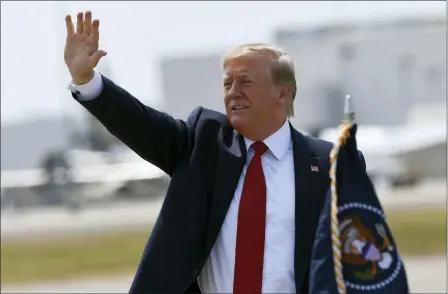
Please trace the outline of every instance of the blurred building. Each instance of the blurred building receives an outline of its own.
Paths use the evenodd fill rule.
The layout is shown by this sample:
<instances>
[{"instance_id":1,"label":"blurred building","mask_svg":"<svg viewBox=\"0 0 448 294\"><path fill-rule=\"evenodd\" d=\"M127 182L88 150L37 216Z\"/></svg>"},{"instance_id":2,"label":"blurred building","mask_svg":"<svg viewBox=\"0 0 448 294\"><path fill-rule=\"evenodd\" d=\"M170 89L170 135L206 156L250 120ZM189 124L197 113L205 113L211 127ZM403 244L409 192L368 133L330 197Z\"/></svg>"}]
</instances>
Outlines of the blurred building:
<instances>
[{"instance_id":1,"label":"blurred building","mask_svg":"<svg viewBox=\"0 0 448 294\"><path fill-rule=\"evenodd\" d=\"M36 168L41 167L47 155L54 152L59 152L66 149L71 143L72 135L79 132L79 123L67 117L63 123L60 118L49 118L6 125L1 125L1 170L19 169Z\"/></svg>"},{"instance_id":2,"label":"blurred building","mask_svg":"<svg viewBox=\"0 0 448 294\"><path fill-rule=\"evenodd\" d=\"M275 42L293 56L295 60L299 90L295 103L297 116L294 120L295 124L306 129L333 127L339 123L343 109L343 101L345 94L349 93L354 97L355 107L359 124L394 125L404 123L409 110L416 104L438 102L442 108L446 109L446 18L441 19L417 19L367 24L357 24L323 27L312 29L280 29L275 35Z\"/></svg>"},{"instance_id":3,"label":"blurred building","mask_svg":"<svg viewBox=\"0 0 448 294\"><path fill-rule=\"evenodd\" d=\"M176 58L164 58L161 63L162 97L163 105L163 109L176 118L185 119L196 107L201 106L220 111L225 111L223 99L221 61L221 55L209 55L207 56L195 56Z\"/></svg>"},{"instance_id":4,"label":"blurred building","mask_svg":"<svg viewBox=\"0 0 448 294\"><path fill-rule=\"evenodd\" d=\"M321 128L337 126L342 118L343 100L346 93L350 93L354 98L358 121L363 124L394 125L404 123L408 117L412 120L446 119L446 18L440 19L419 19L391 22L378 22L374 24L354 24L313 28L290 28L278 30L274 35L274 42L285 49L295 59L299 91L295 101L296 115L292 122L300 130L313 133ZM100 123L86 112L82 122L69 118L51 118L2 127L1 160L1 169L38 168L49 152L56 152L76 147L91 148L98 150L108 150L110 145L119 143ZM207 55L186 56L179 58L166 57L162 59L160 70L162 85L162 109L177 118L185 119L195 107L202 106L224 112L222 84L221 55L211 53ZM106 60L101 62L98 70L113 80L113 73ZM423 104L434 105L423 112L415 112L415 106ZM68 99L67 94L65 87L61 93L61 99Z\"/></svg>"},{"instance_id":5,"label":"blurred building","mask_svg":"<svg viewBox=\"0 0 448 294\"><path fill-rule=\"evenodd\" d=\"M1 170L27 169L30 168L41 168L48 159L51 154L57 154L75 148L89 149L99 151L104 151L109 150L112 145L123 145L120 141L110 134L103 125L87 111L85 110L82 121L68 116L56 117L48 117L34 120L19 122L14 124L2 125L1 130ZM109 64L106 60L101 63L98 69L105 77L113 78ZM71 99L66 89L61 94L61 99Z\"/></svg>"},{"instance_id":6,"label":"blurred building","mask_svg":"<svg viewBox=\"0 0 448 294\"><path fill-rule=\"evenodd\" d=\"M404 123L409 109L418 102L439 102L446 106L446 19L414 19L391 22L377 22L373 24L363 24L357 23L345 25L298 29L290 28L277 31L274 35L274 42L291 54L295 61L299 91L295 101L296 116L292 121L297 128L310 132L323 128L336 126L342 118L343 102L346 93L350 93L354 98L358 121L363 124L392 125ZM177 118L186 118L191 111L199 105L224 112L222 97L222 75L220 66L221 56L217 55L209 56L187 56L183 58L165 58L161 63L162 85L162 95L165 110Z\"/></svg>"}]
</instances>

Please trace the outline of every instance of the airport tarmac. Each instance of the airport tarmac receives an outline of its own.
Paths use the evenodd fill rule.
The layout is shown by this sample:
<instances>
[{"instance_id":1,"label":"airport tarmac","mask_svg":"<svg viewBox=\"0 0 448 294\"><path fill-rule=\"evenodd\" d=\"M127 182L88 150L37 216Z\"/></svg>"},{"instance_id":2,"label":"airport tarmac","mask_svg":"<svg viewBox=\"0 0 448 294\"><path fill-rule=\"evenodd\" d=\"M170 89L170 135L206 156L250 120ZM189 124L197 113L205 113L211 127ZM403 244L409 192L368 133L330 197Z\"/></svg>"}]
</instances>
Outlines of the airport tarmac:
<instances>
[{"instance_id":1,"label":"airport tarmac","mask_svg":"<svg viewBox=\"0 0 448 294\"><path fill-rule=\"evenodd\" d=\"M30 238L68 235L73 234L85 234L103 232L120 229L133 228L139 228L148 229L154 222L160 210L163 200L162 196L156 200L119 203L101 207L85 208L79 211L70 211L60 208L31 210L26 212L2 212L1 219L1 237L3 242L20 238ZM377 187L377 192L385 209L408 209L409 207L438 206L446 207L446 182L426 182L416 187L404 188L392 190L381 187Z\"/></svg>"},{"instance_id":2,"label":"airport tarmac","mask_svg":"<svg viewBox=\"0 0 448 294\"><path fill-rule=\"evenodd\" d=\"M26 238L34 238L54 236L59 237L68 235L85 234L113 231L129 228L151 228L160 210L162 203L162 199L151 201L124 203L115 204L103 207L87 208L77 211L70 211L58 208L33 210L32 211L13 213L2 213L1 220L1 234L2 242Z\"/></svg>"},{"instance_id":3,"label":"airport tarmac","mask_svg":"<svg viewBox=\"0 0 448 294\"><path fill-rule=\"evenodd\" d=\"M22 286L2 287L2 293L127 293L132 281L132 274L125 276L121 276L90 278L79 280L75 280L55 282L48 282ZM446 256L434 256L436 257L416 258L412 258L404 259L408 277L411 293L446 293L447 288L446 285Z\"/></svg>"}]
</instances>

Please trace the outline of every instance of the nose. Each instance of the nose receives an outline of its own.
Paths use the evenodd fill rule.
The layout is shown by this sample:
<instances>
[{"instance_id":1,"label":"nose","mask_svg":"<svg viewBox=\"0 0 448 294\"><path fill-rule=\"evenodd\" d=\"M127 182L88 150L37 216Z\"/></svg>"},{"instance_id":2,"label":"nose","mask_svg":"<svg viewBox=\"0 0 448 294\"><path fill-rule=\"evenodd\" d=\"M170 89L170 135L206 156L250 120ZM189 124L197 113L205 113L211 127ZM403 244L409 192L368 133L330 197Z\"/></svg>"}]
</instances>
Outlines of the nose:
<instances>
[{"instance_id":1,"label":"nose","mask_svg":"<svg viewBox=\"0 0 448 294\"><path fill-rule=\"evenodd\" d=\"M236 82L233 82L228 92L228 95L232 97L236 97L241 96L241 92Z\"/></svg>"}]
</instances>

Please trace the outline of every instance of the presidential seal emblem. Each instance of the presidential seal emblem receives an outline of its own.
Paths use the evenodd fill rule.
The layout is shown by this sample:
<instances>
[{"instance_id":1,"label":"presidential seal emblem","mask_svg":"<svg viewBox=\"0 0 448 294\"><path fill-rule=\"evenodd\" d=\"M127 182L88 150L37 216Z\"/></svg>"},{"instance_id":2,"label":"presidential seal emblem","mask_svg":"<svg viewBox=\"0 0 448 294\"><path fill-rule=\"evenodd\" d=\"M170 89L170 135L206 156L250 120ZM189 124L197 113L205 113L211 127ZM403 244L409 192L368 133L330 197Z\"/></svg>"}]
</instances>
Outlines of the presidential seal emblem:
<instances>
[{"instance_id":1,"label":"presidential seal emblem","mask_svg":"<svg viewBox=\"0 0 448 294\"><path fill-rule=\"evenodd\" d=\"M382 211L376 207L361 203L348 203L338 208L338 212L341 247L341 255L344 277L351 277L350 280L345 278L345 283L347 288L364 291L369 291L378 290L385 287L391 283L396 279L403 267L399 254L392 241L391 234L387 227L384 215Z\"/></svg>"}]
</instances>

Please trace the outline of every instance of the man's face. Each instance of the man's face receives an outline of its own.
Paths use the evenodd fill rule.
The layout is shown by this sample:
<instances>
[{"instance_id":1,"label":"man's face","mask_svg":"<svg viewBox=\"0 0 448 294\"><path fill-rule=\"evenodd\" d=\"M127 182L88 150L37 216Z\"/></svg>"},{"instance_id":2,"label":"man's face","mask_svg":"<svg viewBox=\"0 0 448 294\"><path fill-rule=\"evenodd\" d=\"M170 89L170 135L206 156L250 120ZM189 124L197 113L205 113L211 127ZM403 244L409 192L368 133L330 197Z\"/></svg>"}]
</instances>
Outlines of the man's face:
<instances>
[{"instance_id":1,"label":"man's face","mask_svg":"<svg viewBox=\"0 0 448 294\"><path fill-rule=\"evenodd\" d=\"M243 56L230 60L224 70L224 97L227 116L229 121L234 128L241 133L251 133L253 128L262 127L272 120L282 106L279 102L279 98L281 89L274 84L271 75L271 63L270 59L264 56L255 56Z\"/></svg>"}]
</instances>

